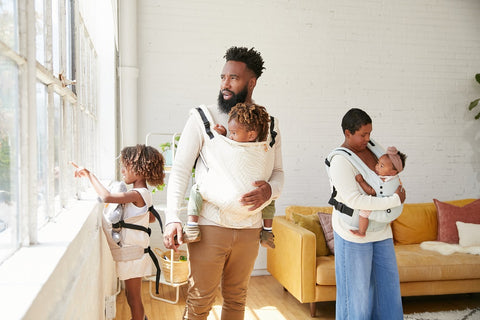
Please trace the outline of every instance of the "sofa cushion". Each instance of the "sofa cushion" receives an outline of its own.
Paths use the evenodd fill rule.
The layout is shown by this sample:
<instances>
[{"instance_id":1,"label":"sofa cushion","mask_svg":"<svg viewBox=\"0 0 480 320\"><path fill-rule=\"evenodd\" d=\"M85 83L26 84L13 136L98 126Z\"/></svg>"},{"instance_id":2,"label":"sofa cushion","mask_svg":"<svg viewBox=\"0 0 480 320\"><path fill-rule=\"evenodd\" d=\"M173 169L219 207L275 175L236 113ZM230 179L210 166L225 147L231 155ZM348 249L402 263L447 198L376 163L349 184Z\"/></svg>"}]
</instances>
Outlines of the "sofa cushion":
<instances>
[{"instance_id":1,"label":"sofa cushion","mask_svg":"<svg viewBox=\"0 0 480 320\"><path fill-rule=\"evenodd\" d=\"M318 216L315 214L305 215L292 212L291 216L294 223L314 233L316 237L316 256L321 256L328 255L329 251L327 247L325 239L320 223Z\"/></svg>"},{"instance_id":2,"label":"sofa cushion","mask_svg":"<svg viewBox=\"0 0 480 320\"><path fill-rule=\"evenodd\" d=\"M456 223L458 231L459 239L459 244L463 247L476 246L480 246L480 224L465 223L460 221L457 221Z\"/></svg>"},{"instance_id":3,"label":"sofa cushion","mask_svg":"<svg viewBox=\"0 0 480 320\"><path fill-rule=\"evenodd\" d=\"M411 245L395 246L395 250L399 269L400 282L428 281L445 280L470 279L477 279L480 272L480 256L471 254L460 253L456 253L446 256L436 251L424 250L416 243Z\"/></svg>"},{"instance_id":4,"label":"sofa cushion","mask_svg":"<svg viewBox=\"0 0 480 320\"><path fill-rule=\"evenodd\" d=\"M455 222L459 221L467 223L471 223L480 224L480 199L463 206L458 206L440 201L434 198L433 200L437 209L438 229L437 240L442 242L451 243L459 243L458 230Z\"/></svg>"},{"instance_id":5,"label":"sofa cushion","mask_svg":"<svg viewBox=\"0 0 480 320\"><path fill-rule=\"evenodd\" d=\"M419 281L423 282L430 281L469 279L477 279L480 272L480 256L471 254L460 253L456 253L446 256L435 251L425 250L421 249L419 244L395 246L396 255L400 278L400 282L414 282ZM316 281L318 285L335 285L335 267L334 256L323 256L316 258L317 272Z\"/></svg>"},{"instance_id":6,"label":"sofa cushion","mask_svg":"<svg viewBox=\"0 0 480 320\"><path fill-rule=\"evenodd\" d=\"M336 285L335 270L335 264L334 255L328 256L322 256L316 258L316 270L317 268L316 277L316 281L317 285Z\"/></svg>"},{"instance_id":7,"label":"sofa cushion","mask_svg":"<svg viewBox=\"0 0 480 320\"><path fill-rule=\"evenodd\" d=\"M334 254L334 234L332 224L332 214L329 213L319 212L317 214L319 218L320 222L323 232L327 246L330 251L331 254Z\"/></svg>"},{"instance_id":8,"label":"sofa cushion","mask_svg":"<svg viewBox=\"0 0 480 320\"><path fill-rule=\"evenodd\" d=\"M416 203L414 204L405 204L402 213L396 220L391 223L394 241L396 245L414 244L418 244L424 241L432 241L437 239L437 216L435 207L433 203Z\"/></svg>"}]
</instances>

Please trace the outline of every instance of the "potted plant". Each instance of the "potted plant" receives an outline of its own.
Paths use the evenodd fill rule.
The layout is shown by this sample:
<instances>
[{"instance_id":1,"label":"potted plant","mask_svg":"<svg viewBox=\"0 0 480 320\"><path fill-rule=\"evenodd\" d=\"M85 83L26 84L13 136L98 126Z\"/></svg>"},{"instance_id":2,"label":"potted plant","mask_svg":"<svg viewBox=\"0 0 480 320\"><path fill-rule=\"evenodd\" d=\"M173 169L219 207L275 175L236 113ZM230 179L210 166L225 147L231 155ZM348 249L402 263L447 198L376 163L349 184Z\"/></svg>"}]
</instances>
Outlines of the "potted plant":
<instances>
[{"instance_id":1,"label":"potted plant","mask_svg":"<svg viewBox=\"0 0 480 320\"><path fill-rule=\"evenodd\" d=\"M165 166L170 167L172 166L172 162L173 148L176 148L178 142L180 138L180 135L175 135L175 136L172 142L167 142L160 144L160 148L161 152L165 159ZM172 143L174 144L172 147Z\"/></svg>"}]
</instances>

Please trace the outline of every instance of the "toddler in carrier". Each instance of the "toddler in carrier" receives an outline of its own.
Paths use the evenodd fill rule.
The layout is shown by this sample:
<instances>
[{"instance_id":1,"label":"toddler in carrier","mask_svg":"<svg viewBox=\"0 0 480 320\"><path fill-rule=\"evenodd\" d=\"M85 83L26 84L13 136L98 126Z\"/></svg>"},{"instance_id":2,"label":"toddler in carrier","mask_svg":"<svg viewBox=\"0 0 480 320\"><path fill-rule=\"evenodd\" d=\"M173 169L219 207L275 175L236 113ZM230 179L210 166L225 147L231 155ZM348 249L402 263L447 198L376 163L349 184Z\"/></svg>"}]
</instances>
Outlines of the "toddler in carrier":
<instances>
[{"instance_id":1,"label":"toddler in carrier","mask_svg":"<svg viewBox=\"0 0 480 320\"><path fill-rule=\"evenodd\" d=\"M378 162L375 167L375 171L380 178L385 182L391 181L393 179L402 171L405 165L406 155L393 147L388 147L387 152L378 159ZM359 223L358 230L349 230L354 234L364 238L369 222L368 218L371 212L368 210L360 210L359 215ZM377 196L375 189L370 186L365 180L361 174L358 174L355 178L364 191L369 195L373 196Z\"/></svg>"},{"instance_id":2,"label":"toddler in carrier","mask_svg":"<svg viewBox=\"0 0 480 320\"><path fill-rule=\"evenodd\" d=\"M266 141L268 134L270 118L264 107L254 104L239 103L233 107L229 113L228 128L229 134L228 138L238 142L255 142ZM194 184L190 193L188 207L188 219L187 224L184 229L184 242L188 243L200 241L201 237L198 224L199 212L201 211L203 200L198 184ZM274 200L269 205L262 209L263 227L261 235L261 245L267 247L274 248L272 228L272 222L275 211ZM219 135L226 136L227 130L223 125L215 124L214 129Z\"/></svg>"}]
</instances>

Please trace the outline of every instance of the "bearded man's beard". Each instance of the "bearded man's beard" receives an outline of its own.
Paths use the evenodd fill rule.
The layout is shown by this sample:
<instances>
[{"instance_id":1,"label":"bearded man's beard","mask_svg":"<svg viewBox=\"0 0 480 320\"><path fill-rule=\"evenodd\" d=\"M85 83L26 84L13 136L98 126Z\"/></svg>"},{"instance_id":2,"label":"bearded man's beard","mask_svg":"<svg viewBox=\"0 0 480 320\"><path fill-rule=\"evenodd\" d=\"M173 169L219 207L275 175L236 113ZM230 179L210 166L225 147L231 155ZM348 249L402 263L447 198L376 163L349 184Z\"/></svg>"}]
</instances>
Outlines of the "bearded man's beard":
<instances>
[{"instance_id":1,"label":"bearded man's beard","mask_svg":"<svg viewBox=\"0 0 480 320\"><path fill-rule=\"evenodd\" d=\"M247 97L248 91L248 86L246 85L242 91L237 94L233 93L233 91L224 89L232 94L232 96L229 100L225 100L223 97L222 90L220 90L218 97L218 105L221 111L228 114L233 107L238 103L244 103Z\"/></svg>"}]
</instances>

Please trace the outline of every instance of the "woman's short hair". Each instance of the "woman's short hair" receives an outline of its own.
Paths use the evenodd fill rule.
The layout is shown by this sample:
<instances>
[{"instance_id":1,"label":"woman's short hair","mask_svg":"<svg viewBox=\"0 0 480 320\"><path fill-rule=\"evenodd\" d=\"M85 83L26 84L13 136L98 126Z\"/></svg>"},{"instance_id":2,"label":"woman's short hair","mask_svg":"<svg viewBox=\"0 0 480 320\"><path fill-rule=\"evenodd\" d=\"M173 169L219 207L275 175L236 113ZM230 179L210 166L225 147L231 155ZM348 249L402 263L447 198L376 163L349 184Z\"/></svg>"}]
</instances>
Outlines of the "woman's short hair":
<instances>
[{"instance_id":1,"label":"woman's short hair","mask_svg":"<svg viewBox=\"0 0 480 320\"><path fill-rule=\"evenodd\" d=\"M371 124L372 120L368 114L364 111L360 109L356 108L352 108L345 114L342 120L341 124L343 133L345 133L345 130L349 130L353 134L363 126L367 124Z\"/></svg>"}]
</instances>

